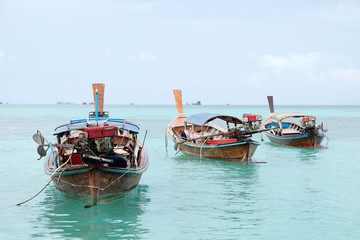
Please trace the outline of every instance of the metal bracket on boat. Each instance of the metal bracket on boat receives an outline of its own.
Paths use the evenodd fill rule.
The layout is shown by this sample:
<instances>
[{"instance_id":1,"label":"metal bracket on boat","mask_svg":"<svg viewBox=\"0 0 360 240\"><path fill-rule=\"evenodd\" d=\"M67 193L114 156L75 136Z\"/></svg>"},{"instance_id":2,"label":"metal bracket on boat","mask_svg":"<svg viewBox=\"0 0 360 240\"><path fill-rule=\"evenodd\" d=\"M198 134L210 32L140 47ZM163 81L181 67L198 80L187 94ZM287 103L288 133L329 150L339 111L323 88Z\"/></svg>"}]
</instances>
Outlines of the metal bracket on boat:
<instances>
[{"instance_id":1,"label":"metal bracket on boat","mask_svg":"<svg viewBox=\"0 0 360 240\"><path fill-rule=\"evenodd\" d=\"M93 156L89 154L85 154L85 153L81 156L84 158L86 158L96 160L100 162L113 163L114 161L115 160L109 159L105 159L107 158Z\"/></svg>"},{"instance_id":2,"label":"metal bracket on boat","mask_svg":"<svg viewBox=\"0 0 360 240\"><path fill-rule=\"evenodd\" d=\"M275 128L270 128L268 129L261 129L249 131L244 132L247 134L250 134L261 133L261 132L273 130Z\"/></svg>"},{"instance_id":3,"label":"metal bracket on boat","mask_svg":"<svg viewBox=\"0 0 360 240\"><path fill-rule=\"evenodd\" d=\"M145 142L147 134L147 130L146 130L143 141L141 147L139 147L136 159L136 165L138 164L140 159L141 159L141 154L142 150L144 147Z\"/></svg>"}]
</instances>

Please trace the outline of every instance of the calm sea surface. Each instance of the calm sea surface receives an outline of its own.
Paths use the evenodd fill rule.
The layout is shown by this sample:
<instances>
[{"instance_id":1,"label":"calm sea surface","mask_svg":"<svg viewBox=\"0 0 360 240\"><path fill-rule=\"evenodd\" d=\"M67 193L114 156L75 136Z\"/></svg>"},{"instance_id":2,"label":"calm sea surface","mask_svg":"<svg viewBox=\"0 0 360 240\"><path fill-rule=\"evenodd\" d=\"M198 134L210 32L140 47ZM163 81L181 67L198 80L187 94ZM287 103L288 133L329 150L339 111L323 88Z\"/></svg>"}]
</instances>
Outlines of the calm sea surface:
<instances>
[{"instance_id":1,"label":"calm sea surface","mask_svg":"<svg viewBox=\"0 0 360 240\"><path fill-rule=\"evenodd\" d=\"M150 161L149 169L144 173L139 186L122 199L107 204L85 209L86 204L66 197L59 193L52 184L33 200L21 206L15 205L33 196L45 186L47 177L43 170L44 159L37 161L36 145L31 138L38 128L49 140L55 142L55 137L51 135L54 128L73 119L87 117L88 112L93 110L92 106L70 105L0 105L0 190L0 239L272 239L302 239L306 240L343 239L360 239L360 106L276 106L275 112L296 111L316 115L328 130L329 141L328 149L300 149L273 145L264 137L254 156L255 160L267 163L239 163L216 160L199 159L174 152L172 140L168 139L167 152L165 146L165 127L177 114L175 106L120 106L112 105L105 107L112 117L123 117L140 124L142 128L140 140L148 129L148 136L145 143L149 151ZM260 113L265 120L269 116L268 106L184 106L185 115L203 112L222 113L241 117L243 113ZM254 139L259 141L262 135L258 134Z\"/></svg>"}]
</instances>

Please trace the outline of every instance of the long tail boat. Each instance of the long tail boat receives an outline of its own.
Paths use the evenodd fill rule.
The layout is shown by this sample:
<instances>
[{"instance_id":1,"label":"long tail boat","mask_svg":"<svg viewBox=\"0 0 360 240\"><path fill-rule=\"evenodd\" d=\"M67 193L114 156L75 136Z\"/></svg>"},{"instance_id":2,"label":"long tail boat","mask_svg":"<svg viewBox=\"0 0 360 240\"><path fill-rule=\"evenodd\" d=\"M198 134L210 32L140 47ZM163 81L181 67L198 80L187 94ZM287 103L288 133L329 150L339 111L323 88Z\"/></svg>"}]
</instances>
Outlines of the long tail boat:
<instances>
[{"instance_id":1,"label":"long tail boat","mask_svg":"<svg viewBox=\"0 0 360 240\"><path fill-rule=\"evenodd\" d=\"M143 173L147 169L149 161L147 150L144 146L145 137L142 144L138 141L139 126L122 118L110 118L109 113L103 110L103 105L105 84L93 84L94 99L95 105L95 112L90 112L88 118L71 120L69 123L59 126L55 129L53 134L57 137L57 144L50 143L43 137L39 131L33 136L34 141L39 144L38 151L40 158L46 156L45 165L45 172L49 175L57 189L68 196L83 201L91 203L90 207L99 203L105 203L123 197L128 190L135 188L138 184Z\"/></svg>"},{"instance_id":2,"label":"long tail boat","mask_svg":"<svg viewBox=\"0 0 360 240\"><path fill-rule=\"evenodd\" d=\"M271 142L280 145L304 148L325 148L320 144L326 136L324 132L328 131L323 128L323 123L317 126L316 125L316 117L314 116L304 114L295 112L277 113L274 112L273 96L267 96L270 110L270 117L262 124L261 128L265 130L270 130L265 132L266 135ZM287 118L296 118L300 119L299 123L290 120Z\"/></svg>"},{"instance_id":3,"label":"long tail boat","mask_svg":"<svg viewBox=\"0 0 360 240\"><path fill-rule=\"evenodd\" d=\"M178 115L173 121L171 121L166 129L167 133L171 136L175 146L174 145L175 150L179 150L187 155L200 157L232 160L241 161L246 161L250 160L258 147L259 143L251 139L252 134L260 132L260 130L245 130L243 121L237 118L232 116L209 113L201 113L192 115L188 117L184 115L182 103L182 94L181 90L173 90L177 107ZM226 125L228 130L226 130L212 123L215 120L222 120ZM247 121L251 118L247 117Z\"/></svg>"}]
</instances>

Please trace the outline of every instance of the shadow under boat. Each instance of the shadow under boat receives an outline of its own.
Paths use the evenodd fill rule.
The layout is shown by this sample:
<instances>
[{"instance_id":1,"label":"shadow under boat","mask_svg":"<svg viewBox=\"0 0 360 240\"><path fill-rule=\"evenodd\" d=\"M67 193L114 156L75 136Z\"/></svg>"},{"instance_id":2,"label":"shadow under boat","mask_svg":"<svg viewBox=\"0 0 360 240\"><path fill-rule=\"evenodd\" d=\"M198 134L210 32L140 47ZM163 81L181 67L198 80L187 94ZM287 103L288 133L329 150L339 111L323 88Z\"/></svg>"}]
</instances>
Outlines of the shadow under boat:
<instances>
[{"instance_id":1,"label":"shadow under boat","mask_svg":"<svg viewBox=\"0 0 360 240\"><path fill-rule=\"evenodd\" d=\"M145 212L150 201L149 192L149 186L140 184L137 187L129 191L127 197L89 209L84 209L82 202L75 202L58 193L53 186L45 191L45 197L41 202L37 203L39 206L39 216L32 221L36 229L32 235L33 238L44 237L51 239L55 238L68 239L78 238L85 239L142 239L150 230L144 227L141 221L141 217Z\"/></svg>"}]
</instances>

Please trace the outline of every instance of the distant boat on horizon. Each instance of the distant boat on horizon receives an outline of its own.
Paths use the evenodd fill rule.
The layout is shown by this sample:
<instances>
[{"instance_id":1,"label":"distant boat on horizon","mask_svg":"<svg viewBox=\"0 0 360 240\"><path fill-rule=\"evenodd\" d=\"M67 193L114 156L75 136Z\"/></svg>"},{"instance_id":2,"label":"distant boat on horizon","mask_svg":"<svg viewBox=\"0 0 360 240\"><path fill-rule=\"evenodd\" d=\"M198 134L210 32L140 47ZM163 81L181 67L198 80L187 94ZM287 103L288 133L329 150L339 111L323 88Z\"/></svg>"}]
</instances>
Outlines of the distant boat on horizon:
<instances>
[{"instance_id":1,"label":"distant boat on horizon","mask_svg":"<svg viewBox=\"0 0 360 240\"><path fill-rule=\"evenodd\" d=\"M68 105L73 104L75 103L69 102L64 102L58 101L57 104L60 105Z\"/></svg>"},{"instance_id":2,"label":"distant boat on horizon","mask_svg":"<svg viewBox=\"0 0 360 240\"><path fill-rule=\"evenodd\" d=\"M197 101L197 102L191 104L194 105L201 105L201 101Z\"/></svg>"}]
</instances>

